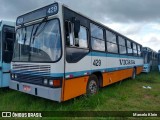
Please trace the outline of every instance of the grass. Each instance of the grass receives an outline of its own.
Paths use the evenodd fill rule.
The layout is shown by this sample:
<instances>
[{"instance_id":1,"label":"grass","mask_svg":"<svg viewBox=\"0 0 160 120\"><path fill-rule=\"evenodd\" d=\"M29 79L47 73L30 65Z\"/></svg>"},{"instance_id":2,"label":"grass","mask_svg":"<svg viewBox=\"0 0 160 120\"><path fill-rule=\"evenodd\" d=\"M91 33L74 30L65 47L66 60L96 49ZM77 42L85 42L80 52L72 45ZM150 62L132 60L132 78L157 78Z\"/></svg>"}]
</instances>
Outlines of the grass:
<instances>
[{"instance_id":1,"label":"grass","mask_svg":"<svg viewBox=\"0 0 160 120\"><path fill-rule=\"evenodd\" d=\"M84 96L81 96L65 102L61 103L59 103L41 98L8 89L0 89L0 100L1 102L0 107L0 111L160 111L160 73L156 72L152 72L148 74L141 73L143 74L137 76L135 80L127 79L109 86L100 89L99 93L93 96L88 97ZM143 86L150 86L153 88L151 89L145 89L141 87ZM107 118L110 119L117 119L115 118Z\"/></svg>"}]
</instances>

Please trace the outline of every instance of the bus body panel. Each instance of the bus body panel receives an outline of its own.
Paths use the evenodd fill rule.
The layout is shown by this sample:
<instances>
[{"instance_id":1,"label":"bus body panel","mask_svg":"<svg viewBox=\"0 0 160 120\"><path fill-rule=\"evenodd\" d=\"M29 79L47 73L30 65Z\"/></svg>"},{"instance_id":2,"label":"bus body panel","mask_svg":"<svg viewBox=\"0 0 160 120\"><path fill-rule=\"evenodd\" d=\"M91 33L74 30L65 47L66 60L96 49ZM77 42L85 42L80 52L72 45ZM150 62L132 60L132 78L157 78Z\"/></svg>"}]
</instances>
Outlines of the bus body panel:
<instances>
[{"instance_id":1,"label":"bus body panel","mask_svg":"<svg viewBox=\"0 0 160 120\"><path fill-rule=\"evenodd\" d=\"M1 76L2 74L2 87L8 87L9 86L10 74L10 64L4 63L2 63L2 69L3 67L2 72Z\"/></svg>"},{"instance_id":2,"label":"bus body panel","mask_svg":"<svg viewBox=\"0 0 160 120\"><path fill-rule=\"evenodd\" d=\"M3 36L3 30L4 26L10 27L14 28L12 27L15 27L15 23L14 22L6 21L2 20L1 22L0 29L0 35L1 33L0 37L1 35L0 41L1 45L0 43L1 47L0 48L1 54L1 58L0 56L1 59L0 60L1 64L0 62L0 69L1 67L0 72L0 87L8 87L9 86L10 74L10 68L11 64L9 63L5 63L3 60L3 53L4 55L3 50L3 44L5 41L3 39L4 34Z\"/></svg>"},{"instance_id":3,"label":"bus body panel","mask_svg":"<svg viewBox=\"0 0 160 120\"><path fill-rule=\"evenodd\" d=\"M64 68L58 66L64 66L63 57L62 58L59 62L55 63L35 63L30 63L12 62L12 74L17 74L17 76L25 76L24 79L22 77L20 81L15 81L11 80L10 83L10 88L16 90L26 93L41 97L56 101L61 102L62 96L62 92L63 92L62 88L55 88L47 86L43 86L43 84L39 85L38 83L36 86L35 82L33 85L31 81L35 81L33 80L39 79L39 83L42 83L45 78L51 77L52 78L51 80L57 79L61 79L63 82L64 74ZM43 74L39 72L37 72L42 70L43 69L39 69L43 66L49 66L50 72ZM35 65L33 66L37 66L32 69L34 67L32 67L26 71L25 69L27 68L26 65L28 66ZM32 89L29 92L25 90L25 86L29 87L29 89ZM16 69L13 67L17 65L18 65L17 69ZM26 81L29 79L30 81Z\"/></svg>"},{"instance_id":4,"label":"bus body panel","mask_svg":"<svg viewBox=\"0 0 160 120\"><path fill-rule=\"evenodd\" d=\"M10 88L16 90L33 95L48 99L60 102L62 101L63 93L64 75L64 49L62 46L62 52L60 60L59 60L56 62L50 62L46 63L40 62L11 62L11 69L12 74L21 74L21 76L25 76L28 75L28 79L30 80L30 83L26 83L28 82L20 78L21 81L10 80ZM41 80L41 84L45 78L49 79L50 78L52 80L61 79L62 85L61 87L57 88L55 88L51 86L44 86L42 83L41 85L34 83L33 85L32 81L34 81L35 76L39 75L38 76L37 79ZM51 18L49 16L49 20L50 19L58 18L60 23L61 41L63 47L64 45L64 38L61 36L64 36L63 23L62 11L62 7L63 6L59 5L59 12ZM47 72L43 74L40 72L38 71L42 71L44 70L39 68L43 67L43 66L47 66L50 71L45 71ZM28 92L26 91L25 86L29 87L31 90ZM29 68L25 68L27 66L34 66ZM14 68L14 66L16 66L18 65L17 69ZM30 75L32 75L34 76L30 78Z\"/></svg>"},{"instance_id":5,"label":"bus body panel","mask_svg":"<svg viewBox=\"0 0 160 120\"><path fill-rule=\"evenodd\" d=\"M61 102L61 88L56 88L54 89L50 88L37 85L30 84L17 82L15 81L10 81L10 88L16 90L29 94L36 96L37 96L48 99L56 101ZM29 90L24 90L24 86L28 86L31 87L27 89Z\"/></svg>"},{"instance_id":6,"label":"bus body panel","mask_svg":"<svg viewBox=\"0 0 160 120\"><path fill-rule=\"evenodd\" d=\"M68 100L75 97L79 96L86 93L86 88L88 80L90 75L98 72L102 73L103 79L102 84L103 82L103 87L110 84L117 82L130 77L132 76L134 66L136 69L136 74L140 74L142 72L143 66L143 60L142 58L126 56L118 55L103 53L95 52L91 52L78 62L76 63L67 63L66 61L66 76L64 92L64 100ZM135 64L131 65L120 65L120 59L129 60L134 60ZM101 65L100 66L96 66L93 64L95 60L99 60L101 61ZM92 58L92 62L90 62L90 57ZM72 76L71 77L71 78L68 77Z\"/></svg>"},{"instance_id":7,"label":"bus body panel","mask_svg":"<svg viewBox=\"0 0 160 120\"><path fill-rule=\"evenodd\" d=\"M86 93L86 88L89 77L90 76L83 76L74 78L67 79L65 80L65 84L63 90L64 88L63 96L63 100L61 101L65 101L81 95Z\"/></svg>"}]
</instances>

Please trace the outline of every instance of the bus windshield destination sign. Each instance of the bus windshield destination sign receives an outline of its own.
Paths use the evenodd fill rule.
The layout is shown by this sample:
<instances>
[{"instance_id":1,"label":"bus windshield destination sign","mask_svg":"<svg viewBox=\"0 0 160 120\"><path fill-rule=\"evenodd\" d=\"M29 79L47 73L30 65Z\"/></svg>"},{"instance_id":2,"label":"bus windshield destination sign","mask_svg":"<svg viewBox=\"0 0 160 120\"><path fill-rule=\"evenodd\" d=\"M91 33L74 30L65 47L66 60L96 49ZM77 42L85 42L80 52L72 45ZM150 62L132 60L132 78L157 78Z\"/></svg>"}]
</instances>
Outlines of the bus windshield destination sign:
<instances>
[{"instance_id":1,"label":"bus windshield destination sign","mask_svg":"<svg viewBox=\"0 0 160 120\"><path fill-rule=\"evenodd\" d=\"M35 20L49 16L54 15L58 13L58 3L53 3L55 4L52 4L48 6L44 7L40 9L38 9L34 11L28 13L24 15L18 17L16 23L17 27L19 25L21 25L25 23L30 22L34 20Z\"/></svg>"}]
</instances>

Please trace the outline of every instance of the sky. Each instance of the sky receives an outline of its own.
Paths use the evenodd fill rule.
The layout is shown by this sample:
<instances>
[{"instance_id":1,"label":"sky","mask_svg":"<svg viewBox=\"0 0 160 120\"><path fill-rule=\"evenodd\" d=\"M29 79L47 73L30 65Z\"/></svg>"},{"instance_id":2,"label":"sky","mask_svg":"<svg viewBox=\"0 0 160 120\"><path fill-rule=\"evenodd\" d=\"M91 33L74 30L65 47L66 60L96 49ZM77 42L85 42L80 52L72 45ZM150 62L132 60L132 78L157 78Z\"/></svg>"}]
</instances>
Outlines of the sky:
<instances>
[{"instance_id":1,"label":"sky","mask_svg":"<svg viewBox=\"0 0 160 120\"><path fill-rule=\"evenodd\" d=\"M141 44L145 47L149 47L154 50L156 51L160 50L160 0L56 0L79 12L95 20L104 24L114 30ZM8 20L15 21L18 16L31 11L49 4L53 3L55 0L0 0L0 20L3 19Z\"/></svg>"}]
</instances>

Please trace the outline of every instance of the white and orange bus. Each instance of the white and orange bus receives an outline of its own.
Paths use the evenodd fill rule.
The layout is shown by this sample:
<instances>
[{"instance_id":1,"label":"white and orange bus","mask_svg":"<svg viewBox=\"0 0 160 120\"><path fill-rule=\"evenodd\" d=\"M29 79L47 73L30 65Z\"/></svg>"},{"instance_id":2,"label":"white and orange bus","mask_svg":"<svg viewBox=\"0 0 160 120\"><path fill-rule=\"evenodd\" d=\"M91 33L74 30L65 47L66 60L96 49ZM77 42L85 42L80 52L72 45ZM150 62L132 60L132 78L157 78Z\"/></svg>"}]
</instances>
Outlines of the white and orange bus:
<instances>
[{"instance_id":1,"label":"white and orange bus","mask_svg":"<svg viewBox=\"0 0 160 120\"><path fill-rule=\"evenodd\" d=\"M33 11L25 14L18 17L16 23L16 40L14 48L14 53L12 62L11 67L11 77L10 88L16 90L37 96L60 102L65 101L78 96L85 94L95 94L101 86L103 87L130 77L135 78L137 74L140 74L143 68L143 59L141 56L141 52L142 46L134 41L99 23L71 9L60 3L55 2L55 3Z\"/></svg>"}]
</instances>

